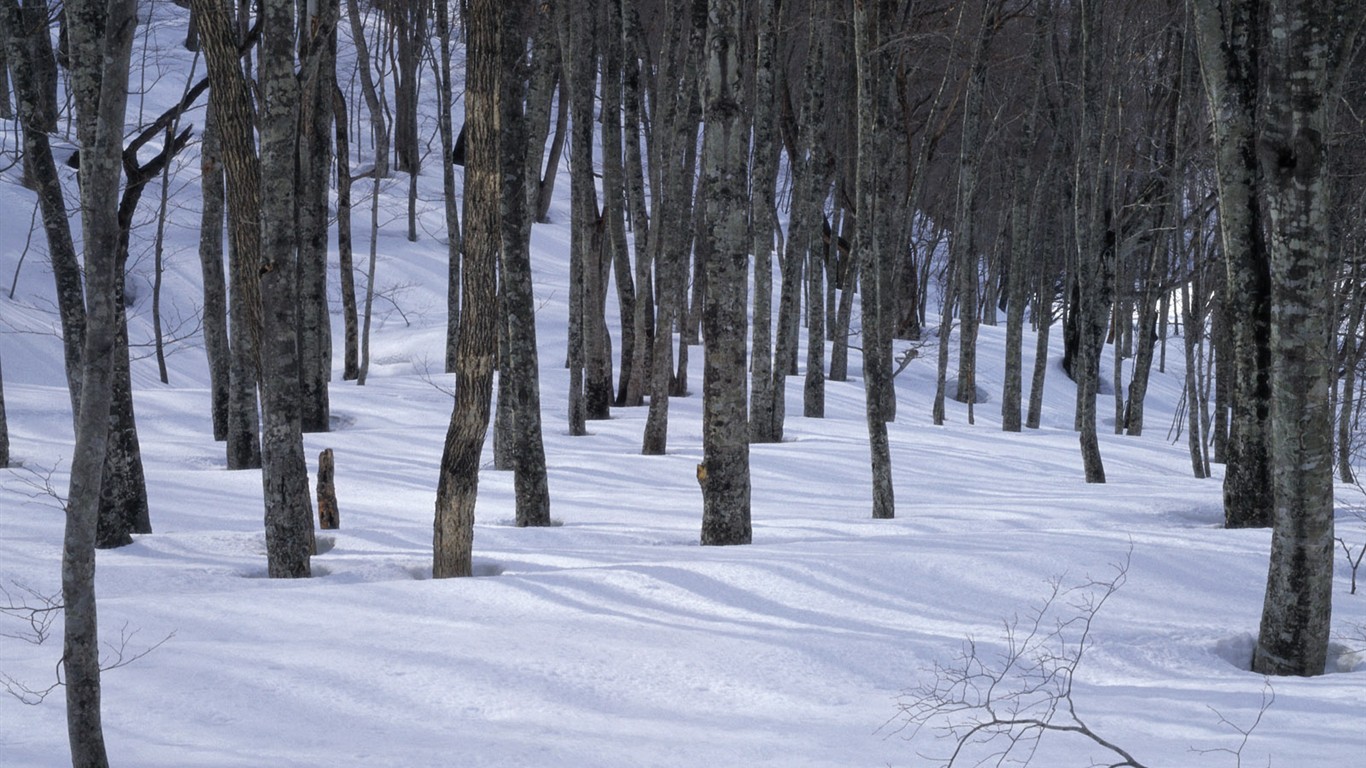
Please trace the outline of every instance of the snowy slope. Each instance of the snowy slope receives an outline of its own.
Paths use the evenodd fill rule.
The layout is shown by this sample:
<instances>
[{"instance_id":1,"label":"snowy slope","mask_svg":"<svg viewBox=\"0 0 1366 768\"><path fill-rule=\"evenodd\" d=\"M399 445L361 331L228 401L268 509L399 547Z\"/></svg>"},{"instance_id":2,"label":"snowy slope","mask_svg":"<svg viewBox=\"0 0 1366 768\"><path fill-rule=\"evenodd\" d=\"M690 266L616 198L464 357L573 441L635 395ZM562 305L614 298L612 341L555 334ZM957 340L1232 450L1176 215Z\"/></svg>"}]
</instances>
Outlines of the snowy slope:
<instances>
[{"instance_id":1,"label":"snowy slope","mask_svg":"<svg viewBox=\"0 0 1366 768\"><path fill-rule=\"evenodd\" d=\"M848 383L830 383L825 420L789 416L787 443L753 447L754 545L735 548L700 548L700 396L672 400L669 456L639 456L645 409L619 410L578 439L566 435L567 202L534 231L534 264L553 528L514 528L511 475L484 468L476 517L476 579L429 579L436 471L451 405L442 359L445 277L438 169L430 161L421 180L423 237L410 245L401 234L406 178L384 187L378 283L395 301L379 303L369 384L333 383L334 432L304 436L308 456L335 449L342 530L322 533L311 581L266 580L259 474L225 471L222 447L210 439L204 354L193 337L176 346L169 385L160 385L152 359L135 361L136 406L156 533L98 557L101 636L145 657L105 675L104 722L113 763L126 766L813 766L928 765L952 748L936 729L903 730L898 705L958 656L970 636L984 661L1004 650L1006 622L1029 619L1056 581L1067 587L1113 577L1115 563L1129 562L1126 582L1097 615L1076 680L1077 713L1095 730L1150 766L1227 766L1270 687L1275 698L1242 750L1243 765L1348 767L1361 758L1366 707L1366 594L1348 595L1349 569L1339 556L1335 601L1336 672L1316 679L1264 679L1245 670L1260 612L1269 533L1221 530L1219 479L1193 480L1183 439L1167 438L1184 376L1177 339L1150 392L1147 436L1100 436L1109 484L1085 485L1072 424L1073 390L1054 361L1050 368L1043 429L1003 435L997 416L1004 328L982 327L978 377L993 399L977 406L975 426L954 402L945 427L930 425L934 356L926 353L897 379L899 419L889 427L897 495L896 520L870 520L869 469L857 351ZM58 592L62 512L33 482L66 488L72 438L41 231L27 245L33 200L11 167L0 176L0 275L7 285L27 248L14 297L0 296L0 349L13 453L22 467L0 472L0 581L14 597ZM0 766L58 766L67 760L61 691L34 707L0 696ZM189 317L198 304L196 147L189 148L174 174L166 296ZM38 646L14 638L26 625L0 615L0 673L35 688L51 685L61 634ZM1096 745L1056 733L1044 738L1035 766L1082 766L1109 759ZM177 98L189 55L156 42L164 102ZM1339 487L1341 536L1366 545L1360 491ZM132 310L134 344L150 340L148 291ZM357 256L368 244L368 189L357 188ZM172 41L177 9L160 3L155 15ZM800 381L789 381L788 413L800 412ZM152 228L142 226L134 249L147 254ZM691 382L701 382L701 352L694 350ZM1060 604L1044 623L1077 615ZM13 153L14 131L5 125L3 149ZM132 268L147 281L149 256Z\"/></svg>"}]
</instances>

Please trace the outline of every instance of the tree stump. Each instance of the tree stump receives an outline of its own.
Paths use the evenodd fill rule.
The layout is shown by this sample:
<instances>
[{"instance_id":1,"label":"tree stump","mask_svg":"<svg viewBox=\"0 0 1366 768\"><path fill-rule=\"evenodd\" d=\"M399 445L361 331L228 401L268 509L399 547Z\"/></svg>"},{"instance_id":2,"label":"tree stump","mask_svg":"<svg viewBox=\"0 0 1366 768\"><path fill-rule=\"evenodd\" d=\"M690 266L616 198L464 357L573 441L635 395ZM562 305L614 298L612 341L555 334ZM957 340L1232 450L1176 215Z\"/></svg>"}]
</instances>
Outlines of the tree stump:
<instances>
[{"instance_id":1,"label":"tree stump","mask_svg":"<svg viewBox=\"0 0 1366 768\"><path fill-rule=\"evenodd\" d=\"M322 451L319 456L317 489L316 493L320 528L324 530L339 529L339 515L334 484L334 463L333 452L330 448Z\"/></svg>"}]
</instances>

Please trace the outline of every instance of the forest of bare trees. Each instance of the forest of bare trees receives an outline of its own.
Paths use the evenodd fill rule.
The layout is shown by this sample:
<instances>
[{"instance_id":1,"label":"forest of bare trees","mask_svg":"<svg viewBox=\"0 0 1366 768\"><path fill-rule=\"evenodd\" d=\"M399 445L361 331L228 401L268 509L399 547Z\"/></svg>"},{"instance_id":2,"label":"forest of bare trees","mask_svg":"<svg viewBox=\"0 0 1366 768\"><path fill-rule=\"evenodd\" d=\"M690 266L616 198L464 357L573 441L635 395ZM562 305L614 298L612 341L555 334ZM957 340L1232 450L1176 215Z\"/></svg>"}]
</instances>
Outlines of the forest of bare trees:
<instances>
[{"instance_id":1,"label":"forest of bare trees","mask_svg":"<svg viewBox=\"0 0 1366 768\"><path fill-rule=\"evenodd\" d=\"M1360 440L1366 347L1366 6L1354 0L516 0L185 1L186 44L200 50L208 73L171 112L125 131L120 62L137 15L132 0L3 0L3 109L22 125L24 175L39 200L56 285L78 448L69 497L67 690L98 732L98 669L80 665L95 609L79 592L93 576L93 550L152 530L138 454L119 274L142 185L188 142L200 143L203 164L203 332L214 384L214 429L232 469L262 469L270 576L307 576L314 537L301 433L328 430L328 388L365 377L378 226L402 226L349 206L351 186L410 178L410 213L419 172L443 174L450 261L447 367L457 384L434 513L434 576L469 575L479 459L490 425L517 480L517 526L551 524L537 369L546 364L570 368L569 432L579 434L617 408L649 408L641 452L667 452L670 399L700 388L704 411L702 544L750 542L749 444L782 441L787 386L805 349L802 415L823 417L826 380L846 380L850 347L862 352L874 518L896 515L887 423L905 418L944 420L944 399L1000 408L1004 430L1038 427L1047 354L1023 370L1024 329L1065 338L1064 369L1076 384L1077 473L1093 484L1107 480L1098 437L1112 390L1116 433L1141 435L1148 379L1170 354L1187 358L1185 428L1195 475L1223 463L1226 525L1273 527L1272 558L1255 669L1268 674L1321 674L1330 616L1334 477L1350 481L1352 440ZM563 171L571 205L569 341L561 360L537 358L529 240ZM49 136L68 107L78 128L84 251L74 247ZM898 413L894 375L921 353L939 365L934 413ZM974 376L978 327L1001 324L1008 338L1003 391L984 392ZM341 263L345 375L334 378L326 271ZM208 105L200 126L174 139L181 112ZM137 150L149 135L174 137L151 162ZM701 387L687 382L687 359L705 357ZM369 242L351 243L350 219L370 222ZM456 209L453 163L464 165L463 211ZM102 764L93 740L77 765Z\"/></svg>"}]
</instances>

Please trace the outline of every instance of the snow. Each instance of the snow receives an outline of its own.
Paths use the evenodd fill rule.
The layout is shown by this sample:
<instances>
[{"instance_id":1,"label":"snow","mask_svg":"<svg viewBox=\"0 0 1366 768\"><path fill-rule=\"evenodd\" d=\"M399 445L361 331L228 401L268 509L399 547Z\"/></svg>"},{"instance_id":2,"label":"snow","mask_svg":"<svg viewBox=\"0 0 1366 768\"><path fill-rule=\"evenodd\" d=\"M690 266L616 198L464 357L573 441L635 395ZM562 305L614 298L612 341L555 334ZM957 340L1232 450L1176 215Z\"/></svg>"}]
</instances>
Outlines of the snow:
<instances>
[{"instance_id":1,"label":"snow","mask_svg":"<svg viewBox=\"0 0 1366 768\"><path fill-rule=\"evenodd\" d=\"M639 455L646 409L617 409L582 438L566 434L567 202L532 234L545 436L554 527L513 527L512 475L494 470L487 446L476 508L475 579L430 579L435 485L453 383L440 369L444 339L445 264L439 174L431 158L422 179L420 240L402 238L405 177L385 182L377 287L391 287L396 307L379 302L368 385L341 382L339 359L331 391L334 431L304 436L311 471L322 448L334 449L342 529L320 533L313 580L266 579L259 473L229 471L208 427L207 373L197 336L181 341L169 359L171 385L161 385L145 348L134 364L135 400L155 533L97 556L101 638L141 658L104 674L104 727L114 765L177 768L232 766L928 766L953 747L936 729L904 729L898 705L973 641L985 661L1005 650L1007 622L1028 620L1053 588L1109 579L1127 558L1127 579L1095 618L1074 691L1079 716L1149 766L1230 766L1247 728L1242 765L1349 766L1361 758L1366 710L1366 595L1349 595L1350 567L1337 558L1332 675L1270 681L1247 671L1265 583L1269 532L1222 530L1220 478L1193 479L1184 436L1168 435L1184 377L1178 338L1170 341L1166 373L1153 373L1145 437L1114 436L1112 420L1100 428L1108 484L1086 485L1071 420L1074 390L1051 355L1042 429L1002 434L998 412L1005 329L981 327L978 383L992 396L969 426L964 406L950 401L944 427L930 424L934 355L922 354L896 381L899 419L889 427L898 517L873 521L860 360L852 349L849 383L828 383L826 419L800 418L801 376L788 379L787 441L752 447L754 545L726 548L700 547L700 395L672 399L668 456ZM58 593L63 512L35 483L65 492L71 460L71 423L41 232L26 246L32 201L12 165L0 175L0 276L19 287L0 298L0 349L12 450L19 467L0 471L0 582L16 599ZM56 766L68 762L61 690L37 706L0 695L0 766ZM198 306L196 146L176 164L166 293L182 311ZM61 653L59 619L45 644L23 642L24 623L0 615L0 674L34 688L48 687ZM1062 734L1045 735L1035 766L1085 766L1109 756L1095 744ZM1360 490L1338 486L1339 536L1366 545ZM357 265L368 244L369 183L355 188ZM189 56L166 45L157 97L171 102L181 89L168 58ZM131 311L134 344L151 339L149 290ZM689 381L700 385L702 354L694 349ZM149 281L151 258L134 259L136 277ZM14 131L5 126L3 151L14 153ZM1026 333L1024 363L1032 365L1033 335ZM1267 689L1275 699L1256 723ZM151 227L133 235L145 249Z\"/></svg>"}]
</instances>

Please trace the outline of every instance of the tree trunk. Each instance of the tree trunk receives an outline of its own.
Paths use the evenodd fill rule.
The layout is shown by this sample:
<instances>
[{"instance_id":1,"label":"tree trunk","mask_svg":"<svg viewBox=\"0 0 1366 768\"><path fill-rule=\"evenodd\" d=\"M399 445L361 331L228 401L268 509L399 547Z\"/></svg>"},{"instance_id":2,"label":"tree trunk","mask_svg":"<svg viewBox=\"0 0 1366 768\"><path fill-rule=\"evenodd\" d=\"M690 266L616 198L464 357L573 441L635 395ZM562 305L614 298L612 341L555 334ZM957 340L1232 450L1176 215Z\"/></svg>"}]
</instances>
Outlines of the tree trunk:
<instances>
[{"instance_id":1,"label":"tree trunk","mask_svg":"<svg viewBox=\"0 0 1366 768\"><path fill-rule=\"evenodd\" d=\"M1085 4L1080 7L1081 51L1080 76L1082 93L1078 134L1079 145L1074 167L1074 196L1073 216L1076 233L1076 359L1072 370L1077 389L1076 419L1085 478L1088 483L1105 483L1105 474L1098 441L1096 401L1100 378L1100 359L1112 304L1116 227L1109 203L1111 171L1106 167L1106 144L1113 126L1110 114L1102 36L1106 28L1100 8Z\"/></svg>"},{"instance_id":2,"label":"tree trunk","mask_svg":"<svg viewBox=\"0 0 1366 768\"><path fill-rule=\"evenodd\" d=\"M78 119L84 131L80 160L87 308L80 407L77 415L62 562L63 631L64 635L62 662L71 757L73 768L102 768L108 764L101 722L99 648L95 588L95 544L113 386L113 361L117 348L120 227L117 206L130 55L137 11L133 0L73 0L67 7L71 38L73 84L97 86L76 88Z\"/></svg>"},{"instance_id":3,"label":"tree trunk","mask_svg":"<svg viewBox=\"0 0 1366 768\"><path fill-rule=\"evenodd\" d=\"M643 158L641 154L642 92L641 64L638 54L640 43L639 21L635 4L627 0L620 0L624 59L623 72L624 169L627 203L630 213L635 248L634 297L633 303L632 334L634 340L633 355L623 393L619 393L620 405L634 407L643 405L651 363L651 350L654 343L654 319L655 309L650 251L650 222L645 195Z\"/></svg>"},{"instance_id":4,"label":"tree trunk","mask_svg":"<svg viewBox=\"0 0 1366 768\"><path fill-rule=\"evenodd\" d=\"M706 265L707 287L704 297L703 463L699 470L703 496L702 545L748 544L752 540L746 397L747 266L749 245L748 186L749 127L741 101L743 82L740 0L710 0L706 40L706 63L701 96L706 134L705 151L702 166L708 192L705 204L706 230L713 240Z\"/></svg>"},{"instance_id":5,"label":"tree trunk","mask_svg":"<svg viewBox=\"0 0 1366 768\"><path fill-rule=\"evenodd\" d=\"M465 196L464 279L462 285L462 312L456 371L456 397L441 460L435 507L433 577L442 578L471 575L474 513L478 487L480 458L488 430L496 349L496 266L501 242L498 115L502 56L499 28L505 11L500 0L471 0L465 20L468 37L466 108L467 154Z\"/></svg>"},{"instance_id":6,"label":"tree trunk","mask_svg":"<svg viewBox=\"0 0 1366 768\"><path fill-rule=\"evenodd\" d=\"M436 23L438 38L438 128L441 139L443 204L447 233L447 320L444 368L447 373L454 373L459 326L460 265L461 241L454 167L457 162L455 154L456 137L451 114L453 106L454 86L451 62L451 37L450 0L438 0L435 4Z\"/></svg>"},{"instance_id":7,"label":"tree trunk","mask_svg":"<svg viewBox=\"0 0 1366 768\"><path fill-rule=\"evenodd\" d=\"M692 239L690 222L697 127L694 105L698 104L697 61L704 46L707 0L673 0L670 7L671 50L657 80L653 136L651 147L652 171L658 174L659 193L652 196L656 206L651 220L649 252L655 266L657 311L650 377L650 403L643 439L642 454L663 456L667 447L669 399L673 390L674 368L673 334L679 316Z\"/></svg>"},{"instance_id":8,"label":"tree trunk","mask_svg":"<svg viewBox=\"0 0 1366 768\"><path fill-rule=\"evenodd\" d=\"M4 403L3 386L3 374L0 370L0 469L9 468L10 464L10 442L8 430L7 419Z\"/></svg>"},{"instance_id":9,"label":"tree trunk","mask_svg":"<svg viewBox=\"0 0 1366 768\"><path fill-rule=\"evenodd\" d=\"M349 130L346 101L340 89L334 82L332 99L335 123L337 190L337 219L340 298L344 332L343 381L353 381L359 377L359 326L355 282L352 225L352 185Z\"/></svg>"},{"instance_id":10,"label":"tree trunk","mask_svg":"<svg viewBox=\"0 0 1366 768\"><path fill-rule=\"evenodd\" d=\"M857 169L856 192L860 223L856 231L854 251L862 261L863 287L862 316L865 333L877 328L880 301L878 283L883 261L889 258L890 245L882 238L887 229L881 218L889 215L889 189L881 132L888 130L886 91L880 82L879 72L885 71L884 27L892 13L890 0L855 0L853 17L857 74ZM895 508L885 406L879 395L880 388L890 384L890 368L884 369L875 348L877 337L865 338L864 367L866 419L870 437L873 500L872 517L882 519L894 518Z\"/></svg>"},{"instance_id":11,"label":"tree trunk","mask_svg":"<svg viewBox=\"0 0 1366 768\"><path fill-rule=\"evenodd\" d=\"M398 162L398 170L416 176L420 169L421 146L418 134L418 112L420 81L418 71L428 39L427 27L429 3L422 0L395 0L388 5L396 44L394 146Z\"/></svg>"},{"instance_id":12,"label":"tree trunk","mask_svg":"<svg viewBox=\"0 0 1366 768\"><path fill-rule=\"evenodd\" d=\"M332 449L328 448L321 452L318 459L317 500L319 524L319 528L323 530L331 530L340 529L339 512L335 489L334 470L334 454Z\"/></svg>"},{"instance_id":13,"label":"tree trunk","mask_svg":"<svg viewBox=\"0 0 1366 768\"><path fill-rule=\"evenodd\" d=\"M347 0L347 7L362 88L362 92L369 113L375 147L373 172L376 178L386 178L389 174L389 155L390 139L385 108L380 96L372 69L372 60L357 0Z\"/></svg>"},{"instance_id":14,"label":"tree trunk","mask_svg":"<svg viewBox=\"0 0 1366 768\"><path fill-rule=\"evenodd\" d=\"M776 186L778 162L781 146L775 133L776 99L783 68L775 66L774 57L778 42L777 23L777 0L759 0L754 7L756 31L753 125L753 160L751 172L751 194L749 201L752 238L754 299L752 336L749 432L750 442L762 442L771 435L772 410L775 393L773 374L773 311L772 304L774 233L776 226Z\"/></svg>"},{"instance_id":15,"label":"tree trunk","mask_svg":"<svg viewBox=\"0 0 1366 768\"><path fill-rule=\"evenodd\" d=\"M1272 476L1269 423L1272 394L1270 385L1271 291L1270 255L1266 238L1256 154L1256 130L1264 41L1265 3L1228 0L1193 0L1194 26L1214 132L1216 177L1219 193L1219 218L1227 275L1224 309L1232 343L1233 377L1232 406L1223 491L1226 528L1263 527L1272 524Z\"/></svg>"},{"instance_id":16,"label":"tree trunk","mask_svg":"<svg viewBox=\"0 0 1366 768\"><path fill-rule=\"evenodd\" d=\"M511 444L514 475L516 522L518 526L547 526L551 524L545 452L543 442L533 286L530 256L531 211L529 207L526 140L527 122L522 109L527 97L524 75L526 30L523 24L529 4L524 1L504 3L500 100L499 161L502 167L499 212L501 223L501 270L502 306L507 342L499 377L500 387L505 379L512 404Z\"/></svg>"},{"instance_id":17,"label":"tree trunk","mask_svg":"<svg viewBox=\"0 0 1366 768\"><path fill-rule=\"evenodd\" d=\"M632 375L636 341L634 321L635 287L626 230L627 197L623 145L622 113L623 93L623 24L620 3L616 0L602 4L602 123L604 205L605 253L616 284L621 340L620 358L621 362L615 399L611 405L624 406L626 391Z\"/></svg>"},{"instance_id":18,"label":"tree trunk","mask_svg":"<svg viewBox=\"0 0 1366 768\"><path fill-rule=\"evenodd\" d=\"M1333 433L1329 393L1334 383L1332 284L1336 269L1328 219L1328 115L1366 9L1353 0L1305 4L1273 0L1267 21L1266 109L1257 154L1266 187L1272 283L1272 439L1273 535L1266 593L1253 670L1259 674L1316 675L1324 673L1331 623L1334 541Z\"/></svg>"},{"instance_id":19,"label":"tree trunk","mask_svg":"<svg viewBox=\"0 0 1366 768\"><path fill-rule=\"evenodd\" d=\"M210 100L219 125L228 204L229 267L232 275L229 302L229 323L231 350L229 377L229 413L226 452L228 469L252 469L261 467L256 391L258 375L257 358L259 327L259 302L251 299L258 295L260 251L260 172L253 139L254 126L247 83L239 61L234 27L225 5L195 0L195 16L210 81Z\"/></svg>"},{"instance_id":20,"label":"tree trunk","mask_svg":"<svg viewBox=\"0 0 1366 768\"><path fill-rule=\"evenodd\" d=\"M201 136L201 183L203 204L200 230L199 253L203 283L203 334L210 378L211 413L213 434L215 441L226 441L228 436L230 367L231 359L227 319L227 290L224 266L224 235L225 205L224 174L218 123L215 111L211 103L206 110L204 126Z\"/></svg>"},{"instance_id":21,"label":"tree trunk","mask_svg":"<svg viewBox=\"0 0 1366 768\"><path fill-rule=\"evenodd\" d=\"M297 162L298 174L297 224L298 240L297 280L298 302L298 335L302 429L307 432L324 432L330 429L329 379L331 375L332 341L327 285L329 206L329 183L332 160L331 134L335 120L331 106L335 87L337 0L326 0L322 4L304 3L300 5L299 72L300 89Z\"/></svg>"},{"instance_id":22,"label":"tree trunk","mask_svg":"<svg viewBox=\"0 0 1366 768\"><path fill-rule=\"evenodd\" d=\"M262 459L268 574L273 578L309 577L313 545L313 518L301 429L299 340L296 315L298 300L292 266L298 256L299 240L293 224L297 191L294 171L298 156L299 84L294 73L294 3L290 0L263 0L260 66L261 105L260 110L261 236L259 275L261 388L262 404Z\"/></svg>"}]
</instances>

